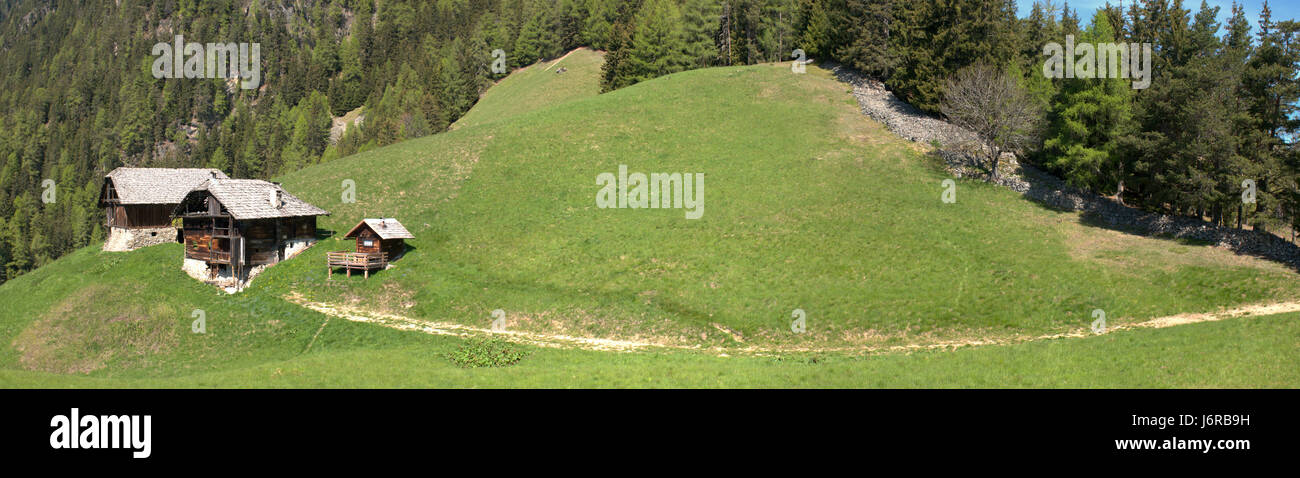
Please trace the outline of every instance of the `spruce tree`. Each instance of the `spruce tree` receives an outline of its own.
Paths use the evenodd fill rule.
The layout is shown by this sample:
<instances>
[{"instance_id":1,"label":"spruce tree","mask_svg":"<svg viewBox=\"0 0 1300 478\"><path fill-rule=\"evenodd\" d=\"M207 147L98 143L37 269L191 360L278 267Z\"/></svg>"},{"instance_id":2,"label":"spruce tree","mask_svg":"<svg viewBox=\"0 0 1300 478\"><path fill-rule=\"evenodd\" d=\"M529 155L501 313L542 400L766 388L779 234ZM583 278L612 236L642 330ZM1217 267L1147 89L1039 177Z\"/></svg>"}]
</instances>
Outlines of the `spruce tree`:
<instances>
[{"instance_id":1,"label":"spruce tree","mask_svg":"<svg viewBox=\"0 0 1300 478\"><path fill-rule=\"evenodd\" d=\"M1245 174L1254 178L1257 186L1257 201L1254 211L1242 211L1250 215L1250 224L1257 229L1267 229L1275 214L1286 206L1280 202L1287 195L1287 189L1294 187L1296 171L1293 153L1288 146L1288 141L1300 128L1300 121L1296 118L1297 104L1300 100L1300 85L1297 68L1300 63L1300 25L1293 21L1274 22L1271 17L1271 10L1266 2L1262 9L1259 24L1258 45L1247 65L1243 77L1243 90L1255 126L1244 140L1249 146L1248 159L1252 168Z\"/></svg>"},{"instance_id":2,"label":"spruce tree","mask_svg":"<svg viewBox=\"0 0 1300 478\"><path fill-rule=\"evenodd\" d=\"M681 10L683 23L682 41L683 47L682 54L689 67L696 68L711 66L718 61L719 53L714 37L719 25L721 8L719 3L711 0L686 0Z\"/></svg>"},{"instance_id":3,"label":"spruce tree","mask_svg":"<svg viewBox=\"0 0 1300 478\"><path fill-rule=\"evenodd\" d=\"M895 23L893 19L893 1L865 0L847 0L844 20L846 44L837 52L837 56L851 66L878 78L887 78L898 61L897 52L892 49L890 35Z\"/></svg>"},{"instance_id":4,"label":"spruce tree","mask_svg":"<svg viewBox=\"0 0 1300 478\"><path fill-rule=\"evenodd\" d=\"M1044 144L1046 165L1059 172L1071 184L1105 193L1112 193L1119 187L1123 169L1117 149L1118 139L1127 132L1132 118L1129 80L1120 78L1076 78L1063 80L1061 91L1053 105L1048 136ZM1091 27L1080 36L1079 43L1113 43L1115 38L1106 15L1100 10L1093 18ZM1076 67L1076 76L1081 72Z\"/></svg>"},{"instance_id":5,"label":"spruce tree","mask_svg":"<svg viewBox=\"0 0 1300 478\"><path fill-rule=\"evenodd\" d=\"M508 60L515 66L528 66L544 58L549 48L546 43L547 37L546 13L544 8L538 8L525 24L524 23L516 40L512 52L512 57Z\"/></svg>"},{"instance_id":6,"label":"spruce tree","mask_svg":"<svg viewBox=\"0 0 1300 478\"><path fill-rule=\"evenodd\" d=\"M687 63L681 53L685 46L680 12L671 0L647 0L635 18L636 28L627 57L624 61L627 69L617 74L632 84L683 70Z\"/></svg>"}]
</instances>

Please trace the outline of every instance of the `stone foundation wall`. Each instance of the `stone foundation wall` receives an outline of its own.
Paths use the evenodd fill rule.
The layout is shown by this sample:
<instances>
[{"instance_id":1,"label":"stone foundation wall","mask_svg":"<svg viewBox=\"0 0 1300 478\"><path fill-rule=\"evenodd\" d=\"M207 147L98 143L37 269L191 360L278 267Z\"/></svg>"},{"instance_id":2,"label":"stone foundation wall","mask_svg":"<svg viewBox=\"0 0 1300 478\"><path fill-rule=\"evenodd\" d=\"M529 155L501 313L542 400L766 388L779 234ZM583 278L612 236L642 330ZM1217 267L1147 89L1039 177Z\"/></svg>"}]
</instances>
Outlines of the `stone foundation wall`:
<instances>
[{"instance_id":1,"label":"stone foundation wall","mask_svg":"<svg viewBox=\"0 0 1300 478\"><path fill-rule=\"evenodd\" d=\"M195 259L184 258L182 267L183 271L193 278L204 282L208 282L212 279L209 275L209 267L205 261Z\"/></svg>"},{"instance_id":2,"label":"stone foundation wall","mask_svg":"<svg viewBox=\"0 0 1300 478\"><path fill-rule=\"evenodd\" d=\"M230 268L224 265L218 268L219 272L214 276L210 274L210 267L205 261L186 258L183 263L182 269L190 276L196 280L220 287L233 294L246 287L259 275L274 264L253 266L245 270L243 277L233 277L230 273ZM316 239L296 239L285 242L285 260L294 257L314 244Z\"/></svg>"},{"instance_id":3,"label":"stone foundation wall","mask_svg":"<svg viewBox=\"0 0 1300 478\"><path fill-rule=\"evenodd\" d=\"M314 239L293 239L285 242L285 261L297 255L313 245L317 241Z\"/></svg>"},{"instance_id":4,"label":"stone foundation wall","mask_svg":"<svg viewBox=\"0 0 1300 478\"><path fill-rule=\"evenodd\" d=\"M108 237L103 244L103 250L110 252L124 252L154 245L176 242L177 228L170 226L166 227L130 229L111 226Z\"/></svg>"},{"instance_id":5,"label":"stone foundation wall","mask_svg":"<svg viewBox=\"0 0 1300 478\"><path fill-rule=\"evenodd\" d=\"M255 266L245 271L243 278L233 277L230 272L230 267L225 265L218 266L218 273L214 275L210 273L211 268L205 261L186 258L183 263L182 269L191 277L202 282L223 288L229 293L235 293L247 286L253 278L270 266L264 265Z\"/></svg>"}]
</instances>

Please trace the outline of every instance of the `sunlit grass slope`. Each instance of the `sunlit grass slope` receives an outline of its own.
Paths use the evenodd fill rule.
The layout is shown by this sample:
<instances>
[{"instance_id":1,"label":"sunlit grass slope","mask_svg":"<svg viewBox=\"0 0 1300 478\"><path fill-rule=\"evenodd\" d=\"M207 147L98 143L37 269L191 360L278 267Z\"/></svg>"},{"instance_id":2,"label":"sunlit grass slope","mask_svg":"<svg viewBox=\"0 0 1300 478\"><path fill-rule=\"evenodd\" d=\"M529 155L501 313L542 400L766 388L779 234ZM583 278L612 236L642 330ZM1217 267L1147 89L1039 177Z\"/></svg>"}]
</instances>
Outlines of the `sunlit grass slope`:
<instances>
[{"instance_id":1,"label":"sunlit grass slope","mask_svg":"<svg viewBox=\"0 0 1300 478\"><path fill-rule=\"evenodd\" d=\"M174 376L237 368L295 357L307 351L326 352L362 345L368 347L409 342L412 338L397 331L343 321L331 324L329 331L310 341L326 317L266 294L230 295L189 278L178 267L182 246L173 243L128 253L106 253L87 247L0 286L0 369L22 369L52 374L75 374L114 378ZM203 333L194 333L195 320L203 318Z\"/></svg>"},{"instance_id":2,"label":"sunlit grass slope","mask_svg":"<svg viewBox=\"0 0 1300 478\"><path fill-rule=\"evenodd\" d=\"M61 375L0 368L0 385L15 387L507 387L812 387L883 387L1000 388L1007 387L1238 388L1294 388L1300 380L1300 314L1287 314L1068 340L1047 341L1010 346L861 357L829 354L764 357L743 356L723 357L690 353L620 353L528 348L530 354L517 365L503 368L462 369L441 358L458 339L408 334L421 342L416 344L333 349L255 365L172 377L143 378Z\"/></svg>"},{"instance_id":3,"label":"sunlit grass slope","mask_svg":"<svg viewBox=\"0 0 1300 478\"><path fill-rule=\"evenodd\" d=\"M328 162L279 178L291 192L332 212L320 225L336 234L292 260L268 269L249 289L231 297L180 272L180 246L170 244L122 254L83 249L0 287L0 386L453 386L956 386L1297 386L1300 328L1294 314L1000 347L867 357L828 352L747 356L744 347L797 350L1048 333L1088 327L1093 309L1104 309L1110 324L1296 297L1296 274L1278 265L1199 245L1144 238L1082 224L1078 215L1047 210L1004 189L959 180L956 204L941 202L943 172L916 149L860 115L846 88L817 67L797 76L783 64L682 72L600 96L584 95L544 107L494 113L456 130ZM462 341L328 318L282 300L291 293L421 318L488 326L493 308L507 311L508 329L638 340L672 345L720 347L731 356L672 349L630 354L533 348L519 364L501 369L460 369L442 358ZM681 209L597 209L597 174L617 171L620 164L635 172L704 173L704 217L690 221ZM353 247L338 237L363 217L397 217L416 235L406 256L369 279L325 276L324 253ZM791 311L807 311L807 332L791 332ZM195 309L206 316L206 334L191 333ZM356 202L343 202L343 181L356 182Z\"/></svg>"},{"instance_id":4,"label":"sunlit grass slope","mask_svg":"<svg viewBox=\"0 0 1300 478\"><path fill-rule=\"evenodd\" d=\"M531 111L568 102L573 100L597 95L600 91L599 80L604 54L585 48L578 48L561 58L537 63L514 72L488 89L472 109L455 123L454 128L459 128L496 121Z\"/></svg>"},{"instance_id":5,"label":"sunlit grass slope","mask_svg":"<svg viewBox=\"0 0 1300 478\"><path fill-rule=\"evenodd\" d=\"M324 298L347 297L417 317L485 325L493 308L507 311L511 328L647 340L678 344L819 346L957 338L991 334L1043 333L1088 326L1093 309L1103 309L1110 323L1294 297L1296 274L1276 265L1204 246L1138 237L1081 224L1078 215L1047 210L1009 191L970 181L960 181L955 205L940 201L942 173L915 149L859 115L845 87L817 68L801 76L782 66L766 65L691 71L490 123L362 154L283 177L289 188L336 213L325 222L342 231L363 216L392 215L416 231L415 250L385 274L325 285L317 256L280 269L295 289ZM597 209L597 174L617 171L620 164L635 172L705 173L704 217L690 221L681 209ZM338 186L345 178L357 181L360 200L353 204L339 203ZM794 335L789 326L793 309L807 311L808 333Z\"/></svg>"}]
</instances>

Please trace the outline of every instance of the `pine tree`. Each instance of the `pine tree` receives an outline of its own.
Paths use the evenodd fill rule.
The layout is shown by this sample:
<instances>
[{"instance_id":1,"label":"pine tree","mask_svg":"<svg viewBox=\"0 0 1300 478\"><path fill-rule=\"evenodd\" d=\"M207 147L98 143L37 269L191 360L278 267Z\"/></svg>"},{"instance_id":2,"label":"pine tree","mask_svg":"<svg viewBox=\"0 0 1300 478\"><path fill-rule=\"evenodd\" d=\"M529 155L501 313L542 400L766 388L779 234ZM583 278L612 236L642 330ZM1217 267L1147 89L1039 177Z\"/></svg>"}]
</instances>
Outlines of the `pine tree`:
<instances>
[{"instance_id":1,"label":"pine tree","mask_svg":"<svg viewBox=\"0 0 1300 478\"><path fill-rule=\"evenodd\" d=\"M626 76L627 62L632 46L633 35L635 31L635 16L639 9L640 5L633 1L620 4L614 18L614 22L611 27L611 42L613 46L606 54L602 68L600 81L602 92L610 91L632 84Z\"/></svg>"},{"instance_id":2,"label":"pine tree","mask_svg":"<svg viewBox=\"0 0 1300 478\"><path fill-rule=\"evenodd\" d=\"M585 0L581 6L585 13L582 29L579 35L583 44L599 50L607 50L614 47L613 28L617 8L613 0Z\"/></svg>"},{"instance_id":3,"label":"pine tree","mask_svg":"<svg viewBox=\"0 0 1300 478\"><path fill-rule=\"evenodd\" d=\"M1118 189L1124 170L1118 150L1118 139L1127 133L1132 118L1129 80L1120 78L1075 78L1065 80L1050 116L1051 122L1043 150L1046 158L1046 165L1059 172L1071 184L1104 193L1112 193ZM1100 10L1093 18L1091 27L1081 35L1079 43L1113 43L1115 38L1106 15Z\"/></svg>"},{"instance_id":4,"label":"pine tree","mask_svg":"<svg viewBox=\"0 0 1300 478\"><path fill-rule=\"evenodd\" d=\"M519 66L527 66L539 60L545 59L553 56L556 49L552 18L553 8L549 6L549 2L538 2L528 21L523 25L514 46L512 62Z\"/></svg>"},{"instance_id":5,"label":"pine tree","mask_svg":"<svg viewBox=\"0 0 1300 478\"><path fill-rule=\"evenodd\" d=\"M931 0L899 3L894 7L894 27L890 29L891 49L899 60L885 83L899 96L924 111L937 112L942 95L943 83L959 70L974 63L983 63L1003 67L1018 57L1015 10L1014 3L1006 0Z\"/></svg>"},{"instance_id":6,"label":"pine tree","mask_svg":"<svg viewBox=\"0 0 1300 478\"><path fill-rule=\"evenodd\" d=\"M632 84L683 70L686 66L680 53L685 47L680 13L671 0L647 0L636 16L636 30L625 62L626 70L618 73L628 84Z\"/></svg>"},{"instance_id":7,"label":"pine tree","mask_svg":"<svg viewBox=\"0 0 1300 478\"><path fill-rule=\"evenodd\" d=\"M228 173L230 172L230 163L224 150L220 147L218 147L208 160L206 167L209 168L218 169Z\"/></svg>"},{"instance_id":8,"label":"pine tree","mask_svg":"<svg viewBox=\"0 0 1300 478\"><path fill-rule=\"evenodd\" d=\"M730 65L734 64L735 52L733 46L733 25L735 21L734 14L731 6L731 2L727 1L722 4L722 10L719 21L719 29L717 35L720 55L722 56L723 64Z\"/></svg>"},{"instance_id":9,"label":"pine tree","mask_svg":"<svg viewBox=\"0 0 1300 478\"><path fill-rule=\"evenodd\" d=\"M720 3L709 0L687 0L682 8L683 24L683 48L682 53L691 68L697 68L710 66L716 63L720 56L714 37L720 23Z\"/></svg>"},{"instance_id":10,"label":"pine tree","mask_svg":"<svg viewBox=\"0 0 1300 478\"><path fill-rule=\"evenodd\" d=\"M8 234L9 228L6 219L0 216L0 281L5 281L9 277L7 273L8 265L11 261L11 243Z\"/></svg>"},{"instance_id":11,"label":"pine tree","mask_svg":"<svg viewBox=\"0 0 1300 478\"><path fill-rule=\"evenodd\" d=\"M829 5L832 0L807 0L802 3L797 29L799 33L796 47L804 50L807 56L811 58L826 57L837 57L835 49L840 47L843 41L841 32L842 28L840 24L844 10L833 5Z\"/></svg>"},{"instance_id":12,"label":"pine tree","mask_svg":"<svg viewBox=\"0 0 1300 478\"><path fill-rule=\"evenodd\" d=\"M891 40L890 35L895 23L893 19L893 2L866 0L848 0L846 6L846 15L845 20L847 44L840 48L836 56L855 68L879 78L887 78L898 61L896 53L890 46Z\"/></svg>"},{"instance_id":13,"label":"pine tree","mask_svg":"<svg viewBox=\"0 0 1300 478\"><path fill-rule=\"evenodd\" d=\"M330 81L329 95L334 115L341 116L363 104L365 100L365 93L362 80L363 72L359 54L359 45L354 37L344 42L339 52L340 73Z\"/></svg>"},{"instance_id":14,"label":"pine tree","mask_svg":"<svg viewBox=\"0 0 1300 478\"><path fill-rule=\"evenodd\" d=\"M1284 206L1279 201L1287 195L1286 188L1295 181L1295 165L1287 165L1293 156L1286 146L1287 140L1300 130L1300 120L1296 119L1297 104L1300 100L1300 84L1297 80L1300 56L1300 25L1293 21L1274 22L1271 18L1271 10L1266 2L1262 9L1259 24L1258 45L1247 65L1243 77L1243 85L1249 111L1253 117L1254 127L1244 140L1249 146L1248 160L1252 165L1246 176L1254 177L1257 187L1257 202L1250 221L1255 229L1266 229L1278 209Z\"/></svg>"},{"instance_id":15,"label":"pine tree","mask_svg":"<svg viewBox=\"0 0 1300 478\"><path fill-rule=\"evenodd\" d=\"M1060 43L1064 38L1061 32L1061 26L1055 14L1055 6L1039 1L1035 1L1028 16L1022 23L1022 36L1021 63L1013 63L1022 74L1022 85L1037 102L1043 111L1050 110L1052 100L1058 92L1057 85L1042 70L1044 57L1042 53L1044 46L1050 42Z\"/></svg>"}]
</instances>

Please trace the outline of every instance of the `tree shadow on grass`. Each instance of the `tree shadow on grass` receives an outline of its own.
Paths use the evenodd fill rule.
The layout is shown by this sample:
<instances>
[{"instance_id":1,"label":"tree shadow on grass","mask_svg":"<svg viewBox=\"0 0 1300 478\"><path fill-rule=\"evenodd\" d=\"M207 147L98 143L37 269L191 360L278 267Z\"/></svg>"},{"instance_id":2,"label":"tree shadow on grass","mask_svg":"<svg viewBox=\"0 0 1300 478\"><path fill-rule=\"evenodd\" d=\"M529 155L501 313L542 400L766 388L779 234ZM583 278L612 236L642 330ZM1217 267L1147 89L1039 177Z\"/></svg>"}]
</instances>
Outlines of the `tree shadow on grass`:
<instances>
[{"instance_id":1,"label":"tree shadow on grass","mask_svg":"<svg viewBox=\"0 0 1300 478\"><path fill-rule=\"evenodd\" d=\"M1080 212L1079 223L1086 226L1102 228L1149 237L1174 240L1186 245L1225 247L1237 254L1255 257L1280 263L1300 273L1300 247L1283 238L1264 232L1216 226L1197 217L1170 215L1137 209L1121 204L1117 200L1071 186L1060 179L1025 163L1020 163L1016 168L999 178L997 184L1020 193L1032 202L1046 209L1059 212ZM937 151L932 153L952 170L962 161L951 157L951 152Z\"/></svg>"}]
</instances>

